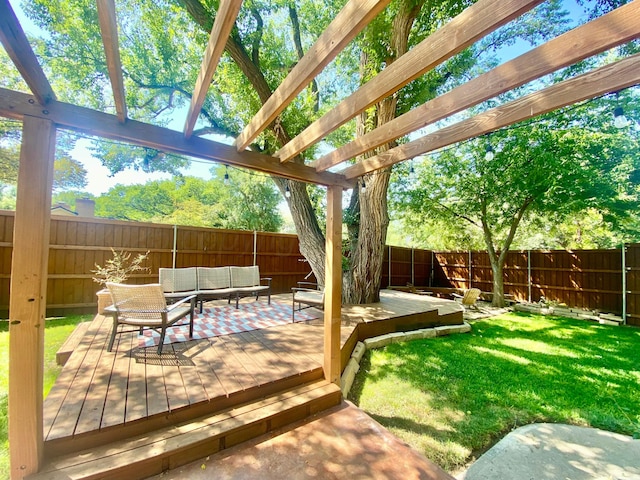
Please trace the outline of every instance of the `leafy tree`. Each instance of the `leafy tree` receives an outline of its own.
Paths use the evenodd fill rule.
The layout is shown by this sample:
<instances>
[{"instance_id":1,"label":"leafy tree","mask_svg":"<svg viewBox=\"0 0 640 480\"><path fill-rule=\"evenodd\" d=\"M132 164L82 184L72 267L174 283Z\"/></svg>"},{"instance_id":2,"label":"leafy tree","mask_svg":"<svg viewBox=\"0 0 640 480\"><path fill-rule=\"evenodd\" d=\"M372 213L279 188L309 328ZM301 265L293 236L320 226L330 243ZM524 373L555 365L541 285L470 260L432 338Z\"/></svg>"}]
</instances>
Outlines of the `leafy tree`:
<instances>
[{"instance_id":1,"label":"leafy tree","mask_svg":"<svg viewBox=\"0 0 640 480\"><path fill-rule=\"evenodd\" d=\"M118 185L96 199L96 216L129 220L218 228L269 231L277 231L283 222L277 210L280 198L273 186L264 176L255 176L234 170L229 172L229 180L225 183L223 167L214 170L214 178L208 181L193 177L175 177L171 180L155 181L140 185L125 186Z\"/></svg>"},{"instance_id":2,"label":"leafy tree","mask_svg":"<svg viewBox=\"0 0 640 480\"><path fill-rule=\"evenodd\" d=\"M64 203L68 205L73 209L75 209L76 201L79 198L95 200L95 196L89 193L83 191L77 190L65 190L67 191L54 192L52 198L52 204L60 203Z\"/></svg>"},{"instance_id":3,"label":"leafy tree","mask_svg":"<svg viewBox=\"0 0 640 480\"><path fill-rule=\"evenodd\" d=\"M54 179L53 186L54 190L83 189L87 184L87 173L82 164L78 161L67 156L61 156L54 161Z\"/></svg>"},{"instance_id":4,"label":"leafy tree","mask_svg":"<svg viewBox=\"0 0 640 480\"><path fill-rule=\"evenodd\" d=\"M217 133L235 137L344 4L343 0L324 2L300 0L295 2L250 2L245 4L235 25L201 113L198 134ZM210 0L124 0L118 3L122 30L121 51L129 113L134 118L166 125L169 114L189 101L207 39L216 13L217 2ZM345 94L372 77L474 1L453 0L424 2L413 0L395 0L335 62L294 101L251 146L252 150L271 153L286 143ZM94 3L89 0L27 0L29 14L48 34L38 50L55 76L54 89L62 99L112 111L104 57L100 43ZM392 170L384 169L363 179L367 186L366 195L359 188L353 192L345 217L348 230L350 254L344 285L345 300L354 304L378 300L384 241L388 224L387 192ZM329 136L326 143L341 142L379 126L471 75L481 52L476 47L463 52L433 71L414 81L398 93L371 107L345 128ZM320 282L324 280L324 238L322 220L316 214L311 191L306 184L273 178L281 193L291 192L287 200L300 240L300 248ZM113 147L103 144L96 151L112 173L127 166L146 169L170 169L173 162L164 162L143 152L131 158L116 154ZM542 4L537 12L545 12L545 30L555 34L563 25L559 20L558 1ZM539 39L536 15L530 15L518 23L526 27L514 34ZM316 153L313 148L293 160L301 164ZM490 50L498 47L501 39L497 37L495 44L482 47ZM379 152L393 146L396 142L379 148Z\"/></svg>"},{"instance_id":5,"label":"leafy tree","mask_svg":"<svg viewBox=\"0 0 640 480\"><path fill-rule=\"evenodd\" d=\"M480 231L490 259L494 281L494 305L503 304L503 266L522 221L536 216L553 218L555 224L580 212L599 211L604 221L616 225L628 220L630 212L637 210L639 203L637 178L640 165L638 154L638 129L630 126L622 132L612 126L611 99L603 99L598 102L590 102L561 113L550 114L540 119L496 132L487 137L464 143L440 153L421 163L415 189L398 193L398 201L412 213L409 217L414 225L417 218L437 217L453 224L469 224ZM637 103L637 92L628 91L629 103ZM484 155L489 145L496 151L493 156Z\"/></svg>"}]
</instances>

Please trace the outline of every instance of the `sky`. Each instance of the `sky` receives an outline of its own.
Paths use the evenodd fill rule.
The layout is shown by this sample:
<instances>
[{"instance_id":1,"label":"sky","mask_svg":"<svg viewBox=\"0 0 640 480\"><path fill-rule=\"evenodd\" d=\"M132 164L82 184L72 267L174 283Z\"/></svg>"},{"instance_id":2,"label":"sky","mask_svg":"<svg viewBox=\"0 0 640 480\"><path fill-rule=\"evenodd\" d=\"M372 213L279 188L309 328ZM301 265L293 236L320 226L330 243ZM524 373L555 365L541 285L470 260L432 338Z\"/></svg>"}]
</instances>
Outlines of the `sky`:
<instances>
[{"instance_id":1,"label":"sky","mask_svg":"<svg viewBox=\"0 0 640 480\"><path fill-rule=\"evenodd\" d=\"M103 166L99 160L92 156L88 147L91 141L81 138L71 152L72 157L81 162L84 166L87 172L88 185L85 187L85 191L96 196L104 193L117 184L127 185L144 183L153 180L170 179L171 175L164 173L146 173L138 171L127 170L111 176L107 168ZM181 171L185 175L190 175L206 179L211 178L210 168L215 165L211 162L193 159L190 167ZM33 33L38 31L37 27L23 14L20 5L20 0L9 0L24 29L27 33ZM582 23L586 16L583 12L583 8L577 5L576 0L562 0L564 8L568 10L576 23ZM167 126L178 131L182 131L187 112L187 107L174 111L172 122ZM506 61L524 52L531 47L523 44L518 44L504 51L503 60ZM233 143L231 139L217 136L214 140L229 144Z\"/></svg>"}]
</instances>

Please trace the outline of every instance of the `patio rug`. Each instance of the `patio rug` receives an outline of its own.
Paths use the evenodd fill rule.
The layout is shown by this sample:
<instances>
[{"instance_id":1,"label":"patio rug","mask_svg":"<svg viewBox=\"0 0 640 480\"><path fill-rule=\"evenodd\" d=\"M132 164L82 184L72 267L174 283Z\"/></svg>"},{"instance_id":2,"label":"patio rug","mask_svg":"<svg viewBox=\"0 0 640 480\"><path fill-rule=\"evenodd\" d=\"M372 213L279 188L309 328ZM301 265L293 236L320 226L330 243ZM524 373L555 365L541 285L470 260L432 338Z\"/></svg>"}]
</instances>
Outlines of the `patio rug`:
<instances>
[{"instance_id":1,"label":"patio rug","mask_svg":"<svg viewBox=\"0 0 640 480\"><path fill-rule=\"evenodd\" d=\"M234 305L228 305L205 308L201 315L196 309L194 320L194 326L193 339L201 339L288 324L292 322L292 308L291 304L285 304L272 301L270 306L266 300L248 303L241 303L237 310ZM182 322L167 329L164 344L188 341L188 317ZM154 330L144 330L142 335L138 335L139 348L157 346L160 335ZM296 312L296 322L312 319L316 317L304 311Z\"/></svg>"}]
</instances>

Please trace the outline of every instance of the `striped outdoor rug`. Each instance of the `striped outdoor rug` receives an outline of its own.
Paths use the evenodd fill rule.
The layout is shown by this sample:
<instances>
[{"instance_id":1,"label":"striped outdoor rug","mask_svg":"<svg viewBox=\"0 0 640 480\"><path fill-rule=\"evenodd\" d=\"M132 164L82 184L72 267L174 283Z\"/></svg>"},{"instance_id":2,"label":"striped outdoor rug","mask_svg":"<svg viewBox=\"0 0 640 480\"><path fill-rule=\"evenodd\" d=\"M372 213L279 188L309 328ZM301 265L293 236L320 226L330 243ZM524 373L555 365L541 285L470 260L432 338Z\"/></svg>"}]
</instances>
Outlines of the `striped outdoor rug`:
<instances>
[{"instance_id":1,"label":"striped outdoor rug","mask_svg":"<svg viewBox=\"0 0 640 480\"><path fill-rule=\"evenodd\" d=\"M200 339L272 327L292 323L292 308L291 304L285 304L272 301L270 306L265 299L260 301L240 304L237 310L234 304L205 308L202 314L197 313L194 319L194 326L193 339ZM164 344L188 341L188 317L183 322L167 329ZM140 347L151 347L158 344L159 338L159 333L153 330L145 330L138 337ZM296 312L296 322L312 319L316 317L304 311Z\"/></svg>"}]
</instances>

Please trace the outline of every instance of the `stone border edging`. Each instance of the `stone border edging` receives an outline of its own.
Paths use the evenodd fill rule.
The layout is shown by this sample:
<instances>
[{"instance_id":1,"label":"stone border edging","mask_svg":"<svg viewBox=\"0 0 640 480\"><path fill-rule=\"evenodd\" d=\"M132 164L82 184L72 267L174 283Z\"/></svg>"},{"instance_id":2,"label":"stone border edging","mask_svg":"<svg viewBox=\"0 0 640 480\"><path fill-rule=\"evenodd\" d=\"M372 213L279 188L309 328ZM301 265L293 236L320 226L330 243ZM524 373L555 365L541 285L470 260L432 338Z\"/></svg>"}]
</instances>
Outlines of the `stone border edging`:
<instances>
[{"instance_id":1,"label":"stone border edging","mask_svg":"<svg viewBox=\"0 0 640 480\"><path fill-rule=\"evenodd\" d=\"M450 325L426 328L407 332L398 332L390 333L366 339L362 342L358 341L344 370L341 377L341 387L343 398L346 399L351 388L356 375L360 367L360 362L367 349L381 348L392 343L396 343L419 339L432 338L460 333L467 333L471 331L471 326L465 322L463 324L457 325Z\"/></svg>"},{"instance_id":2,"label":"stone border edging","mask_svg":"<svg viewBox=\"0 0 640 480\"><path fill-rule=\"evenodd\" d=\"M519 304L514 305L514 310L517 311L542 315L555 315L564 317L597 322L601 324L618 326L624 323L622 317L609 313L596 312L582 309L562 306L555 306L535 304Z\"/></svg>"}]
</instances>

